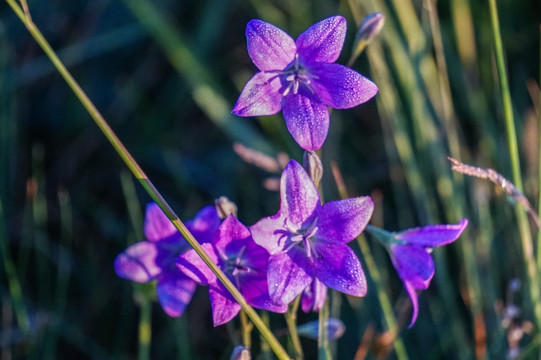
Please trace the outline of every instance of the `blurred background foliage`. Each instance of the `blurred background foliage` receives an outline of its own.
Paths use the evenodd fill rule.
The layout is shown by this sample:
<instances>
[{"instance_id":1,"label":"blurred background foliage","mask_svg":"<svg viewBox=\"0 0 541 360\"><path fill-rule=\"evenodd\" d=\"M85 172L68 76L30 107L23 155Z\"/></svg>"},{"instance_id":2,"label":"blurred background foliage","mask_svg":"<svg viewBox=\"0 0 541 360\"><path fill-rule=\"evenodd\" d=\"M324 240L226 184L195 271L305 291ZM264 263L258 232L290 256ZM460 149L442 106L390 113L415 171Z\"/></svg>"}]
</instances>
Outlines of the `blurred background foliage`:
<instances>
[{"instance_id":1,"label":"blurred background foliage","mask_svg":"<svg viewBox=\"0 0 541 360\"><path fill-rule=\"evenodd\" d=\"M28 5L35 23L169 203L185 221L222 194L239 205L239 218L248 225L277 211L279 196L261 186L267 177L277 177L242 161L232 148L235 141L274 157L281 151L300 162L302 153L285 129L281 115L255 119L234 117L229 113L245 83L256 71L246 52L245 25L252 17L269 21L295 37L314 22L339 13L348 19L348 35L339 63L347 63L358 22L367 14L379 10L387 18L384 30L352 67L376 82L381 90L373 101L353 109L333 112L329 137L323 149L325 199L329 201L339 197L329 164L336 161L350 196L371 195L377 205L372 223L392 231L432 223L456 223L462 216L471 219L468 229L454 245L435 250L436 276L430 289L420 296L421 313L415 326L407 331L411 307L384 249L368 238L361 260L374 260L379 273L369 273L369 295L361 299L333 295L331 314L343 319L348 331L333 345L336 359L388 358L435 359L505 358L516 350L525 358L537 358L541 341L531 291L540 283L526 274L527 261L512 202L493 184L452 174L447 156L496 170L511 180L511 166L494 53L488 2L465 0L294 0L158 0L30 1ZM5 2L0 8L0 237L3 258L0 273L1 317L1 359L128 359L137 357L140 295L153 288L137 287L115 275L112 264L116 255L132 242L142 239L142 212L149 198L133 179L97 127ZM539 2L502 0L498 5L526 197L536 206L539 186ZM235 326L212 328L207 289L199 288L185 315L178 319L169 319L155 302L152 308L151 358L228 359L234 344ZM280 316L269 317L277 335L284 334L285 324ZM308 360L316 356L316 342L303 339ZM317 318L315 314L300 315L299 323ZM387 293L388 309L376 288ZM531 226L534 240L538 230Z\"/></svg>"}]
</instances>

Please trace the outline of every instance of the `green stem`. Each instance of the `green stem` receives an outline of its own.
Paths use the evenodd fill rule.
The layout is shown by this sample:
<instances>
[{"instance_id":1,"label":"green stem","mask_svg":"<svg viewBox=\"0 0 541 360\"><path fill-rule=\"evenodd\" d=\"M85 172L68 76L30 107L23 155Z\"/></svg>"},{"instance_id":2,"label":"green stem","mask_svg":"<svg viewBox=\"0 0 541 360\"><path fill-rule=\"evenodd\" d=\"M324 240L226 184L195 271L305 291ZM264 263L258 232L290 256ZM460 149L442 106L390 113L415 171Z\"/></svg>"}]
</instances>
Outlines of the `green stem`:
<instances>
[{"instance_id":1,"label":"green stem","mask_svg":"<svg viewBox=\"0 0 541 360\"><path fill-rule=\"evenodd\" d=\"M241 310L240 313L241 326L242 338L243 346L249 348L251 347L251 334L252 326L247 317L245 312Z\"/></svg>"},{"instance_id":2,"label":"green stem","mask_svg":"<svg viewBox=\"0 0 541 360\"><path fill-rule=\"evenodd\" d=\"M329 344L327 327L329 316L329 300L328 295L323 307L319 312L318 317L319 322L318 345L318 360L331 360L332 356L330 351Z\"/></svg>"},{"instance_id":3,"label":"green stem","mask_svg":"<svg viewBox=\"0 0 541 360\"><path fill-rule=\"evenodd\" d=\"M5 0L10 6L48 57L90 115L121 158L149 195L158 205L177 229L228 290L261 333L279 359L289 359L288 355L276 338L263 322L256 312L246 301L233 284L212 260L182 222L152 183L100 113L63 64L42 34L31 20L29 14L24 12L15 0Z\"/></svg>"},{"instance_id":4,"label":"green stem","mask_svg":"<svg viewBox=\"0 0 541 360\"><path fill-rule=\"evenodd\" d=\"M138 337L138 360L150 360L150 351L151 333L152 303L150 299L145 296L143 301L141 305L141 309L139 322Z\"/></svg>"},{"instance_id":5,"label":"green stem","mask_svg":"<svg viewBox=\"0 0 541 360\"><path fill-rule=\"evenodd\" d=\"M14 309L18 325L24 335L28 334L30 330L30 322L27 314L22 296L22 291L16 272L16 270L9 251L7 232L5 228L5 224L3 210L2 201L0 198L0 254L6 275L8 283L11 299Z\"/></svg>"},{"instance_id":6,"label":"green stem","mask_svg":"<svg viewBox=\"0 0 541 360\"><path fill-rule=\"evenodd\" d=\"M539 158L538 189L538 216L541 220L541 142L539 142ZM541 229L538 229L537 244L537 268L538 274L541 274ZM541 90L539 93L539 100L538 115L539 119L538 128L539 126L538 132L539 130L538 138L541 139ZM539 82L541 85L541 56L540 59L540 75ZM541 37L540 39L540 57L541 55ZM541 26L540 28L540 36L541 34Z\"/></svg>"},{"instance_id":7,"label":"green stem","mask_svg":"<svg viewBox=\"0 0 541 360\"><path fill-rule=\"evenodd\" d=\"M296 319L297 321L297 311L299 306L301 295L299 295L289 306L287 313L285 315L284 314L289 333L295 353L295 359L300 360L304 359L302 347L299 336L297 330Z\"/></svg>"},{"instance_id":8,"label":"green stem","mask_svg":"<svg viewBox=\"0 0 541 360\"><path fill-rule=\"evenodd\" d=\"M510 159L512 168L513 182L518 191L523 192L520 163L515 126L512 104L506 70L506 66L504 56L496 0L489 0L493 39L498 74L502 99ZM526 212L521 206L515 206L515 212L517 217L522 244L522 248L530 290L530 296L538 326L541 326L541 302L538 301L540 294L539 284L537 280L537 266L535 262L532 238Z\"/></svg>"}]
</instances>

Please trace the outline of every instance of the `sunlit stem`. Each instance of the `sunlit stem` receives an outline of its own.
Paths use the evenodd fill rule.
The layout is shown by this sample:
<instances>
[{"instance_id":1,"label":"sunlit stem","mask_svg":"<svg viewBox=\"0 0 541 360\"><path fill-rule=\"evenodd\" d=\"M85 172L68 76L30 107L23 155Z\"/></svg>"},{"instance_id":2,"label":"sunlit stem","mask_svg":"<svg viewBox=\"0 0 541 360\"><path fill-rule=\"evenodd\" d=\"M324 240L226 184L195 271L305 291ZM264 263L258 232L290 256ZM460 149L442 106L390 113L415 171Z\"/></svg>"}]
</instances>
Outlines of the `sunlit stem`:
<instances>
[{"instance_id":1,"label":"sunlit stem","mask_svg":"<svg viewBox=\"0 0 541 360\"><path fill-rule=\"evenodd\" d=\"M300 301L301 295L300 295L289 305L288 310L285 315L284 315L295 354L294 358L297 360L301 360L305 358L304 357L302 347L299 336L297 330L297 323L296 325L297 317L297 313Z\"/></svg>"},{"instance_id":2,"label":"sunlit stem","mask_svg":"<svg viewBox=\"0 0 541 360\"><path fill-rule=\"evenodd\" d=\"M503 50L496 0L489 0L490 12L495 55L502 99L510 159L512 168L513 182L516 188L522 193L523 189L517 140L511 97L508 82ZM537 266L535 262L532 238L529 224L525 210L516 205L515 212L517 217L519 229L521 237L523 254L530 291L530 297L536 318L537 326L541 326L541 316L540 287L538 279Z\"/></svg>"},{"instance_id":3,"label":"sunlit stem","mask_svg":"<svg viewBox=\"0 0 541 360\"><path fill-rule=\"evenodd\" d=\"M118 154L149 195L159 206L175 227L228 290L261 333L275 354L280 359L289 359L288 354L264 323L254 309L249 305L241 294L221 270L217 266L203 249L152 183L103 117L63 64L42 34L30 18L29 12L22 9L15 0L5 0L16 14L32 36L49 58L60 74L77 97Z\"/></svg>"},{"instance_id":4,"label":"sunlit stem","mask_svg":"<svg viewBox=\"0 0 541 360\"><path fill-rule=\"evenodd\" d=\"M246 314L242 309L240 312L241 329L243 346L250 348L251 346L251 333L253 326L246 315Z\"/></svg>"}]
</instances>

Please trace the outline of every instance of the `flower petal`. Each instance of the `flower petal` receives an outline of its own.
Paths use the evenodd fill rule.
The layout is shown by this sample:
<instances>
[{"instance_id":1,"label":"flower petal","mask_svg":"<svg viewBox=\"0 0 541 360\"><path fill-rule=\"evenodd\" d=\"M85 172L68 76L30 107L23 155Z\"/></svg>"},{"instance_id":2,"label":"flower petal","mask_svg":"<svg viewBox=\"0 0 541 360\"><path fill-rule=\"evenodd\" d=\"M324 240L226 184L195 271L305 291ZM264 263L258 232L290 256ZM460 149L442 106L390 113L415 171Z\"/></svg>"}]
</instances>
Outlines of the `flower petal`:
<instances>
[{"instance_id":1,"label":"flower petal","mask_svg":"<svg viewBox=\"0 0 541 360\"><path fill-rule=\"evenodd\" d=\"M325 285L338 291L355 296L365 296L367 291L367 286L366 279L359 260L353 251L346 244L322 244L314 243L316 253L318 254L313 264L315 277Z\"/></svg>"},{"instance_id":2,"label":"flower petal","mask_svg":"<svg viewBox=\"0 0 541 360\"><path fill-rule=\"evenodd\" d=\"M191 279L180 272L178 270L166 274L158 279L156 289L158 299L164 311L171 317L177 317L182 315L186 307L190 302L196 287L196 283Z\"/></svg>"},{"instance_id":3,"label":"flower petal","mask_svg":"<svg viewBox=\"0 0 541 360\"><path fill-rule=\"evenodd\" d=\"M247 25L246 29L247 45L249 55L253 62L261 71L278 70L284 70L294 59L296 51L296 46L294 41L287 33L275 26L260 20L251 20Z\"/></svg>"},{"instance_id":4,"label":"flower petal","mask_svg":"<svg viewBox=\"0 0 541 360\"><path fill-rule=\"evenodd\" d=\"M200 243L211 242L212 236L216 231L220 225L221 221L216 210L216 206L210 205L204 207L197 213L193 219L185 222L186 226L198 241Z\"/></svg>"},{"instance_id":5,"label":"flower petal","mask_svg":"<svg viewBox=\"0 0 541 360\"><path fill-rule=\"evenodd\" d=\"M258 72L248 81L241 93L232 111L233 114L245 117L271 115L278 113L281 109L281 103L283 96L280 90L282 85L278 76L272 73Z\"/></svg>"},{"instance_id":6,"label":"flower petal","mask_svg":"<svg viewBox=\"0 0 541 360\"><path fill-rule=\"evenodd\" d=\"M410 284L417 289L423 290L427 288L434 274L434 263L432 257L423 247L410 245L391 244L390 249L392 253L391 259L402 281Z\"/></svg>"},{"instance_id":7,"label":"flower petal","mask_svg":"<svg viewBox=\"0 0 541 360\"><path fill-rule=\"evenodd\" d=\"M311 282L313 278L311 274L307 273L308 266L306 262L306 256L303 250L296 246L286 253L280 253L269 256L268 275L269 295L273 302L279 304L287 304L294 300Z\"/></svg>"},{"instance_id":8,"label":"flower petal","mask_svg":"<svg viewBox=\"0 0 541 360\"><path fill-rule=\"evenodd\" d=\"M300 59L303 64L307 64L316 62L331 63L335 62L339 56L343 46L346 34L347 27L346 20L341 16L334 16L323 20L313 25L300 35L297 39L296 44Z\"/></svg>"},{"instance_id":9,"label":"flower petal","mask_svg":"<svg viewBox=\"0 0 541 360\"><path fill-rule=\"evenodd\" d=\"M267 250L271 255L282 251L286 242L285 240L287 237L284 232L279 230L284 226L285 219L280 212L273 216L264 218L260 220L249 228L254 242Z\"/></svg>"},{"instance_id":10,"label":"flower petal","mask_svg":"<svg viewBox=\"0 0 541 360\"><path fill-rule=\"evenodd\" d=\"M150 281L159 275L171 265L174 264L174 258L169 251L159 246L159 244L147 241L142 241L133 244L126 249L116 257L114 264L115 272L122 278L137 282L145 282Z\"/></svg>"},{"instance_id":11,"label":"flower petal","mask_svg":"<svg viewBox=\"0 0 541 360\"><path fill-rule=\"evenodd\" d=\"M213 244L216 251L220 258L228 258L226 259L237 257L241 252L246 251L246 247L253 244L253 246L259 248L266 253L264 249L253 243L249 230L233 215L229 215L220 226L213 237Z\"/></svg>"},{"instance_id":12,"label":"flower petal","mask_svg":"<svg viewBox=\"0 0 541 360\"><path fill-rule=\"evenodd\" d=\"M216 281L216 277L209 267L195 251L196 250L191 249L178 257L176 260L176 265L178 269L199 284L206 285ZM205 243L201 245L206 252L210 256L214 263L218 263L218 258L213 247L210 243Z\"/></svg>"},{"instance_id":13,"label":"flower petal","mask_svg":"<svg viewBox=\"0 0 541 360\"><path fill-rule=\"evenodd\" d=\"M299 146L305 150L311 151L320 149L325 141L328 133L330 120L328 108L325 104L315 101L302 92L295 94L290 94L284 98L283 105L283 115L286 123L287 129Z\"/></svg>"},{"instance_id":14,"label":"flower petal","mask_svg":"<svg viewBox=\"0 0 541 360\"><path fill-rule=\"evenodd\" d=\"M405 230L395 235L396 239L410 244L423 246L426 247L434 247L448 244L456 240L461 234L468 224L468 219L461 219L460 224L442 225L430 225L422 227Z\"/></svg>"},{"instance_id":15,"label":"flower petal","mask_svg":"<svg viewBox=\"0 0 541 360\"><path fill-rule=\"evenodd\" d=\"M317 214L317 223L318 229L314 237L319 241L337 243L346 243L357 237L364 229L369 221L373 211L373 203L370 197L363 197L351 198L327 203L318 209Z\"/></svg>"},{"instance_id":16,"label":"flower petal","mask_svg":"<svg viewBox=\"0 0 541 360\"><path fill-rule=\"evenodd\" d=\"M404 286L412 304L412 316L408 328L411 328L414 324L415 323L418 316L419 309L418 300L418 294L416 289L411 284L404 282Z\"/></svg>"},{"instance_id":17,"label":"flower petal","mask_svg":"<svg viewBox=\"0 0 541 360\"><path fill-rule=\"evenodd\" d=\"M283 217L287 217L288 222L292 225L297 226L303 225L307 220L311 219L315 211L320 205L320 199L318 190L302 166L293 159L286 166L281 176L280 195L281 198L280 213ZM283 224L278 228L283 228Z\"/></svg>"},{"instance_id":18,"label":"flower petal","mask_svg":"<svg viewBox=\"0 0 541 360\"><path fill-rule=\"evenodd\" d=\"M320 282L316 277L312 282L304 291L301 298L301 307L304 312L307 313L310 311L318 312L322 309L326 299L327 295L327 287Z\"/></svg>"},{"instance_id":19,"label":"flower petal","mask_svg":"<svg viewBox=\"0 0 541 360\"><path fill-rule=\"evenodd\" d=\"M228 322L236 316L242 307L237 303L227 290L225 289L221 283L217 282L210 285L209 288L209 295L212 311L213 323L215 327L224 324Z\"/></svg>"},{"instance_id":20,"label":"flower petal","mask_svg":"<svg viewBox=\"0 0 541 360\"><path fill-rule=\"evenodd\" d=\"M312 77L310 84L311 87L321 102L333 108L341 109L352 108L369 100L376 95L378 89L376 85L371 81L357 72L345 66L337 64L325 64L322 63L311 66L309 70Z\"/></svg>"},{"instance_id":21,"label":"flower petal","mask_svg":"<svg viewBox=\"0 0 541 360\"><path fill-rule=\"evenodd\" d=\"M179 238L177 239L181 239L182 237L178 231L156 203L149 203L146 208L145 214L144 233L147 240L152 241L160 241L169 237L174 236Z\"/></svg>"},{"instance_id":22,"label":"flower petal","mask_svg":"<svg viewBox=\"0 0 541 360\"><path fill-rule=\"evenodd\" d=\"M264 273L254 275L244 276L240 282L239 286L239 290L246 299L249 304L259 309L263 309L274 312L283 313L287 311L287 304L277 304L272 301L269 295L269 293L266 270Z\"/></svg>"}]
</instances>

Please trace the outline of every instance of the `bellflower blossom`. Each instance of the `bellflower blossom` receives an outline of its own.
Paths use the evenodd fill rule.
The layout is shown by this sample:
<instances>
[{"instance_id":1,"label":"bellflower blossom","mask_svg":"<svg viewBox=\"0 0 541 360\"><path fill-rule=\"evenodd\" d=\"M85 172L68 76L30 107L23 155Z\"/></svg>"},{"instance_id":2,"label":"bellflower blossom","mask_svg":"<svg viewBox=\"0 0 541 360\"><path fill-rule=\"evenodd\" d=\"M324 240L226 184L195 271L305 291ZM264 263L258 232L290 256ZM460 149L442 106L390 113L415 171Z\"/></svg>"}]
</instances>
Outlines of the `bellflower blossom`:
<instances>
[{"instance_id":1,"label":"bellflower blossom","mask_svg":"<svg viewBox=\"0 0 541 360\"><path fill-rule=\"evenodd\" d=\"M114 267L117 275L125 279L141 283L157 280L156 290L158 299L163 309L169 316L176 317L181 316L195 291L196 283L175 267L175 258L190 247L182 236L162 211L156 203L151 203L146 206L144 229L145 241L134 243L117 256L114 263ZM219 226L221 221L214 206L206 206L200 210L192 220L185 222L186 226L200 243L210 242L212 236Z\"/></svg>"},{"instance_id":2,"label":"bellflower blossom","mask_svg":"<svg viewBox=\"0 0 541 360\"><path fill-rule=\"evenodd\" d=\"M287 305L273 303L268 295L267 274L267 266L269 255L265 249L254 242L248 229L235 216L230 215L223 222L214 235L211 243L201 244L212 259L235 285L249 304L257 308L283 313L287 311ZM180 256L177 260L177 267L201 285L209 285L209 294L212 310L214 326L222 325L237 315L241 307L194 250L192 249Z\"/></svg>"},{"instance_id":3,"label":"bellflower blossom","mask_svg":"<svg viewBox=\"0 0 541 360\"><path fill-rule=\"evenodd\" d=\"M366 280L358 258L347 244L361 233L370 219L373 209L373 203L370 197L360 197L331 202L321 205L318 190L304 169L292 159L282 173L280 191L281 201L280 210L276 215L262 219L250 228L254 241L269 251L268 280L270 297L277 304L287 304L300 294L314 281L318 280L324 285L350 295L361 296L366 294Z\"/></svg>"},{"instance_id":4,"label":"bellflower blossom","mask_svg":"<svg viewBox=\"0 0 541 360\"><path fill-rule=\"evenodd\" d=\"M401 279L411 301L413 310L411 320L409 325L410 329L416 321L419 311L417 290L427 290L435 271L434 262L430 253L434 247L446 245L455 241L461 234L468 224L468 219L462 219L458 224L442 225L431 225L409 229L396 233L390 233L384 230L369 226L369 231L379 240L386 245L391 258L392 263Z\"/></svg>"},{"instance_id":5,"label":"bellflower blossom","mask_svg":"<svg viewBox=\"0 0 541 360\"><path fill-rule=\"evenodd\" d=\"M340 55L346 35L346 20L340 16L332 16L311 26L294 41L288 34L273 25L260 20L252 20L247 24L246 31L248 53L253 62L260 71L249 80L242 91L232 112L239 116L253 116L272 115L282 111L288 131L299 145L306 150L318 150L324 144L329 128L329 113L328 106L339 109L352 108L371 99L378 91L375 84L355 71L345 66L334 63Z\"/></svg>"}]
</instances>

